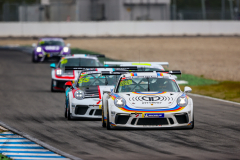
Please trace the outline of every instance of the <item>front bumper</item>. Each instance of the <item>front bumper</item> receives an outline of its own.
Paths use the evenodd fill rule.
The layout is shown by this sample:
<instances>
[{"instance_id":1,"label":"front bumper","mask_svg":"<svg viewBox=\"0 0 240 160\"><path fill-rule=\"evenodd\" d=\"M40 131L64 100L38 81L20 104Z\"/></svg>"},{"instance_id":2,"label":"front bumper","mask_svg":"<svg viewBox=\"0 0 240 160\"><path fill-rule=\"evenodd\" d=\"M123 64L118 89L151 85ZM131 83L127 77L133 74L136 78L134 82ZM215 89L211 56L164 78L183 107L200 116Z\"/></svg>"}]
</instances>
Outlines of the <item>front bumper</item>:
<instances>
[{"instance_id":1,"label":"front bumper","mask_svg":"<svg viewBox=\"0 0 240 160\"><path fill-rule=\"evenodd\" d=\"M52 82L53 87L52 85L53 89L54 90L63 91L66 89L64 87L65 83L69 81L70 80L59 80L53 79L53 84Z\"/></svg>"},{"instance_id":2,"label":"front bumper","mask_svg":"<svg viewBox=\"0 0 240 160\"><path fill-rule=\"evenodd\" d=\"M75 118L94 118L98 119L102 118L102 112L101 105L72 105L72 117Z\"/></svg>"},{"instance_id":3,"label":"front bumper","mask_svg":"<svg viewBox=\"0 0 240 160\"><path fill-rule=\"evenodd\" d=\"M45 61L59 61L62 57L66 56L70 56L71 55L70 53L66 53L62 54L61 52L57 52L49 53L41 52L43 53L37 53L35 54L38 61L44 62Z\"/></svg>"},{"instance_id":4,"label":"front bumper","mask_svg":"<svg viewBox=\"0 0 240 160\"><path fill-rule=\"evenodd\" d=\"M192 112L191 110L185 110L185 109L181 112L161 113L131 113L117 112L111 111L110 116L110 121L111 127L116 128L116 127L123 128L121 127L136 128L166 128L191 127L193 119ZM149 118L149 114L150 114L160 115Z\"/></svg>"}]
</instances>

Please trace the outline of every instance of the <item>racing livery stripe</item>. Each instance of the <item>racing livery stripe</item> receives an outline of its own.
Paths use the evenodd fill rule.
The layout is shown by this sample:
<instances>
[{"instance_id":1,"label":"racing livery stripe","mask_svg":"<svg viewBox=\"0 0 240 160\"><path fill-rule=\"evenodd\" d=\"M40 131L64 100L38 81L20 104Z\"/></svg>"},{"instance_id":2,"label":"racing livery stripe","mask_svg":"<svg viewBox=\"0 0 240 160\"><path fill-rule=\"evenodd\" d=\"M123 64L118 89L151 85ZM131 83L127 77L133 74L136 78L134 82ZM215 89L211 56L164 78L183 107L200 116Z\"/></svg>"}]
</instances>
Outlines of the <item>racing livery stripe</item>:
<instances>
[{"instance_id":1,"label":"racing livery stripe","mask_svg":"<svg viewBox=\"0 0 240 160\"><path fill-rule=\"evenodd\" d=\"M137 109L131 108L126 105L122 108L120 108L122 111L129 112L145 113L164 113L175 112L180 111L185 108L183 107L181 107L177 105L173 108L167 109Z\"/></svg>"},{"instance_id":2,"label":"racing livery stripe","mask_svg":"<svg viewBox=\"0 0 240 160\"><path fill-rule=\"evenodd\" d=\"M101 93L99 85L98 87L99 97L99 99L103 99L101 97Z\"/></svg>"},{"instance_id":3,"label":"racing livery stripe","mask_svg":"<svg viewBox=\"0 0 240 160\"><path fill-rule=\"evenodd\" d=\"M184 107L179 107L181 106L177 105L173 108L161 109L140 109L130 108L130 107L126 105L123 107L118 109L121 109L122 111L129 112L145 113L164 113L175 112L180 111L184 109ZM113 93L110 95L113 100L117 97L121 97L118 95ZM186 96L188 99L189 97L184 94L181 96Z\"/></svg>"}]
</instances>

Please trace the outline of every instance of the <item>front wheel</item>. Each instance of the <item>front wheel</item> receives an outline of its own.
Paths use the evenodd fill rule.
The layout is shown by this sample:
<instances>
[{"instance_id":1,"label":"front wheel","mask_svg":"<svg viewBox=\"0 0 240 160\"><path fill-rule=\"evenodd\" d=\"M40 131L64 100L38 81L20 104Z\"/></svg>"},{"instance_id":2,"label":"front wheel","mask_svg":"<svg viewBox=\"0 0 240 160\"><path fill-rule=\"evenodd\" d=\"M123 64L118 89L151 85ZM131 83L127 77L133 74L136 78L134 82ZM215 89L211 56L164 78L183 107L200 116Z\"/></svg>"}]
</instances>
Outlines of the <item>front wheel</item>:
<instances>
[{"instance_id":1,"label":"front wheel","mask_svg":"<svg viewBox=\"0 0 240 160\"><path fill-rule=\"evenodd\" d=\"M112 130L111 125L109 121L109 113L107 108L107 121L106 126L107 130Z\"/></svg>"},{"instance_id":2,"label":"front wheel","mask_svg":"<svg viewBox=\"0 0 240 160\"><path fill-rule=\"evenodd\" d=\"M106 128L104 127L106 127L106 122L104 120L104 107L102 105L102 127Z\"/></svg>"},{"instance_id":3,"label":"front wheel","mask_svg":"<svg viewBox=\"0 0 240 160\"><path fill-rule=\"evenodd\" d=\"M32 53L32 62L35 63L38 61L36 60L35 59L35 55L36 54Z\"/></svg>"},{"instance_id":4,"label":"front wheel","mask_svg":"<svg viewBox=\"0 0 240 160\"><path fill-rule=\"evenodd\" d=\"M190 128L190 129L194 129L194 116L193 114L193 119L192 124Z\"/></svg>"},{"instance_id":5,"label":"front wheel","mask_svg":"<svg viewBox=\"0 0 240 160\"><path fill-rule=\"evenodd\" d=\"M73 119L71 114L70 111L70 104L68 102L67 114L67 118L68 120L72 120Z\"/></svg>"},{"instance_id":6,"label":"front wheel","mask_svg":"<svg viewBox=\"0 0 240 160\"><path fill-rule=\"evenodd\" d=\"M67 117L67 108L66 97L65 100L65 112L64 115L66 119Z\"/></svg>"},{"instance_id":7,"label":"front wheel","mask_svg":"<svg viewBox=\"0 0 240 160\"><path fill-rule=\"evenodd\" d=\"M53 85L53 78L51 81L51 92L56 92L56 90L54 90Z\"/></svg>"}]
</instances>

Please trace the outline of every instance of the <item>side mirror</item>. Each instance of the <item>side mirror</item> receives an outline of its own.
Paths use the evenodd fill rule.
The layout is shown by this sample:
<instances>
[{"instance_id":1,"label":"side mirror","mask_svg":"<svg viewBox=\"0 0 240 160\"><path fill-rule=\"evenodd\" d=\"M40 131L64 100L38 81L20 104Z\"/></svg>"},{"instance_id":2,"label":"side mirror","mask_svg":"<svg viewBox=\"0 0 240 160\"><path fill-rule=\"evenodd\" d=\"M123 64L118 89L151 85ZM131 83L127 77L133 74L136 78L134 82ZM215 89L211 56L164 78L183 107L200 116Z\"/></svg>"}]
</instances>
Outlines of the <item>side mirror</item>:
<instances>
[{"instance_id":1,"label":"side mirror","mask_svg":"<svg viewBox=\"0 0 240 160\"><path fill-rule=\"evenodd\" d=\"M55 63L51 63L53 64L50 64L51 69L52 68L56 68L56 67Z\"/></svg>"},{"instance_id":2,"label":"side mirror","mask_svg":"<svg viewBox=\"0 0 240 160\"><path fill-rule=\"evenodd\" d=\"M37 46L36 43L33 43L32 46L33 47L35 48Z\"/></svg>"},{"instance_id":3,"label":"side mirror","mask_svg":"<svg viewBox=\"0 0 240 160\"><path fill-rule=\"evenodd\" d=\"M70 47L72 45L69 43L68 42L67 47Z\"/></svg>"},{"instance_id":4,"label":"side mirror","mask_svg":"<svg viewBox=\"0 0 240 160\"><path fill-rule=\"evenodd\" d=\"M72 85L72 83L73 82L69 81L65 83L65 88L73 86Z\"/></svg>"},{"instance_id":5,"label":"side mirror","mask_svg":"<svg viewBox=\"0 0 240 160\"><path fill-rule=\"evenodd\" d=\"M186 86L184 88L184 92L187 93L191 92L192 90L190 87Z\"/></svg>"}]
</instances>

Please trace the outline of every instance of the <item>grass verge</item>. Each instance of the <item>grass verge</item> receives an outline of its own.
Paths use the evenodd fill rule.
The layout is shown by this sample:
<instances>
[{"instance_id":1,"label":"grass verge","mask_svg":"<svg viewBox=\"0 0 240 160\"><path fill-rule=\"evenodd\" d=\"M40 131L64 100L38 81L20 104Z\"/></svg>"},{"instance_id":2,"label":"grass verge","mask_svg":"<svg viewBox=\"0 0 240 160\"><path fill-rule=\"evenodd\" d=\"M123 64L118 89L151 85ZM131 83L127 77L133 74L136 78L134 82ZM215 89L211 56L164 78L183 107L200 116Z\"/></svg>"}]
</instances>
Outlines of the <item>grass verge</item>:
<instances>
[{"instance_id":1,"label":"grass verge","mask_svg":"<svg viewBox=\"0 0 240 160\"><path fill-rule=\"evenodd\" d=\"M0 160L13 160L1 154L0 155Z\"/></svg>"},{"instance_id":2,"label":"grass verge","mask_svg":"<svg viewBox=\"0 0 240 160\"><path fill-rule=\"evenodd\" d=\"M187 85L190 86L192 89L192 93L208 96L231 101L238 102L240 103L240 82L226 81L222 81L224 82L220 82L217 84L205 85L199 86L195 86ZM181 85L180 87L183 91L185 86L185 85Z\"/></svg>"}]
</instances>

